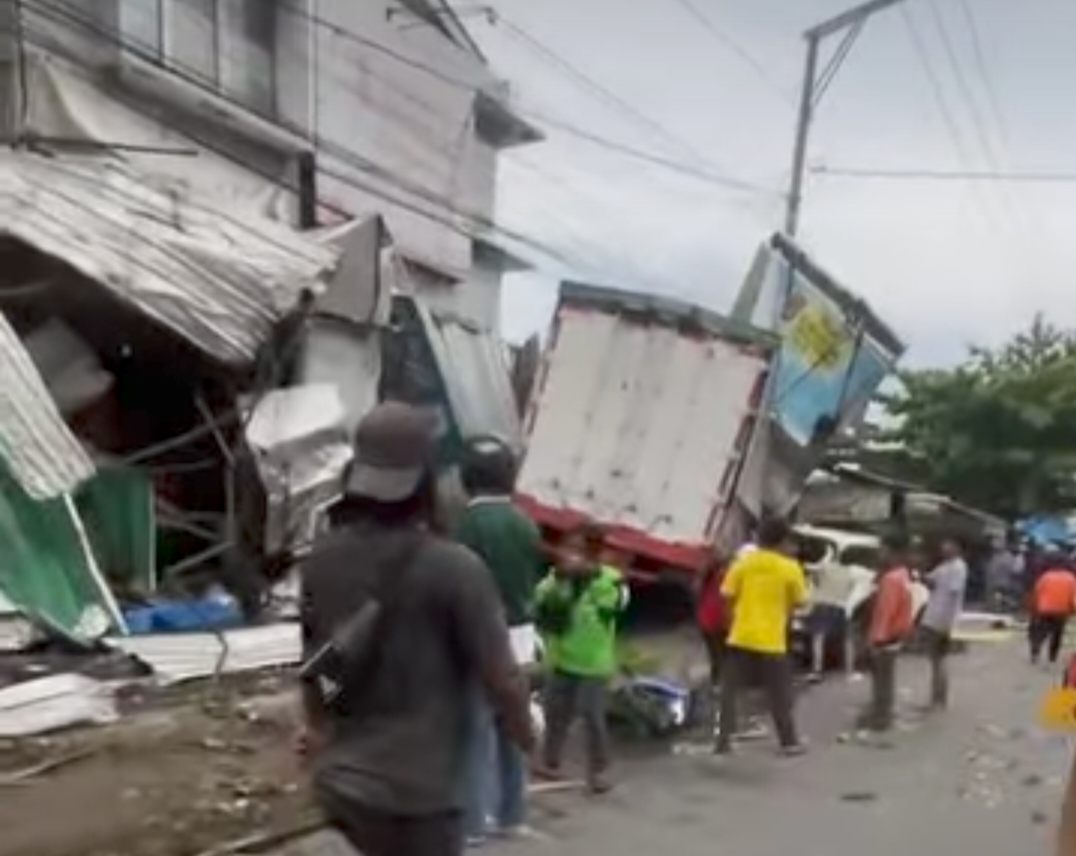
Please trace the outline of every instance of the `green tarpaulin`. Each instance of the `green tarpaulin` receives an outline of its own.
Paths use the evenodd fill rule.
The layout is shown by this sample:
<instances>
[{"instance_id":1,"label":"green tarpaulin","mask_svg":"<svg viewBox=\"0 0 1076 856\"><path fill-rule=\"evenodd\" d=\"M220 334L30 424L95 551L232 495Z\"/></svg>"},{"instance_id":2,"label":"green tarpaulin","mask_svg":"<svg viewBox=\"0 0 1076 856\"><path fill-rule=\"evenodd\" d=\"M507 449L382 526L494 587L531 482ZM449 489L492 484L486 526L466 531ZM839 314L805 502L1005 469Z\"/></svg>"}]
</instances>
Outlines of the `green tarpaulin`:
<instances>
[{"instance_id":1,"label":"green tarpaulin","mask_svg":"<svg viewBox=\"0 0 1076 856\"><path fill-rule=\"evenodd\" d=\"M146 476L135 470L104 471L82 487L73 501L62 497L41 502L31 499L5 468L0 468L0 590L14 605L79 637L95 637L122 624L105 578L116 584L151 592L155 583L153 488Z\"/></svg>"},{"instance_id":2,"label":"green tarpaulin","mask_svg":"<svg viewBox=\"0 0 1076 856\"><path fill-rule=\"evenodd\" d=\"M135 469L114 469L102 471L80 489L75 503L84 522L98 565L109 584L125 589L132 589L148 594L156 588L155 527L153 486L148 476L142 471Z\"/></svg>"}]
</instances>

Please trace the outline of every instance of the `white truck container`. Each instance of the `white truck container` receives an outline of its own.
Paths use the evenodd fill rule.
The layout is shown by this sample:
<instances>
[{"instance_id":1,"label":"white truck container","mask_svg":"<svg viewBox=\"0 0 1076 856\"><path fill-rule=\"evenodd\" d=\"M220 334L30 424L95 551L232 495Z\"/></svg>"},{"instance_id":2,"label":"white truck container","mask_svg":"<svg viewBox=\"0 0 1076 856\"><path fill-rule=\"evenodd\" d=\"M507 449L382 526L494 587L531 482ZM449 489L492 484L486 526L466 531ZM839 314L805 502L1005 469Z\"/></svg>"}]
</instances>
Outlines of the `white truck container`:
<instances>
[{"instance_id":1,"label":"white truck container","mask_svg":"<svg viewBox=\"0 0 1076 856\"><path fill-rule=\"evenodd\" d=\"M650 580L670 570L693 572L700 567L729 510L744 455L750 441L775 344L773 336L693 306L661 298L565 282L525 423L526 450L518 484L519 501L543 528L549 541L586 519L605 527L610 547L626 559L635 576Z\"/></svg>"}]
</instances>

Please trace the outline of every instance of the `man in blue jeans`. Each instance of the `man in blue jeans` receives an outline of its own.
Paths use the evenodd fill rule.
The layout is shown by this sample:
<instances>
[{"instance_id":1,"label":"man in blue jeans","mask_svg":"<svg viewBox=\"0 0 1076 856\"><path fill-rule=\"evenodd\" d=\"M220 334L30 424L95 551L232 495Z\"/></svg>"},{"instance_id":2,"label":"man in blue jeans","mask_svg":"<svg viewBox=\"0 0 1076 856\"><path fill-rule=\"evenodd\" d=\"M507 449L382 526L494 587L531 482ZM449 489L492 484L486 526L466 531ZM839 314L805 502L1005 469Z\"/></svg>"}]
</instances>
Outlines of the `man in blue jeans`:
<instances>
[{"instance_id":1,"label":"man in blue jeans","mask_svg":"<svg viewBox=\"0 0 1076 856\"><path fill-rule=\"evenodd\" d=\"M456 539L477 554L489 568L501 597L517 658L524 667L533 663L535 635L531 611L535 590L546 569L538 527L512 502L517 467L513 451L496 438L483 437L470 440L465 448L461 471L462 482L471 499L456 534ZM491 820L494 834L513 837L526 833L526 764L523 756L498 726L480 693L476 692L469 743L468 781L469 801L464 823L470 845L480 845L487 836Z\"/></svg>"}]
</instances>

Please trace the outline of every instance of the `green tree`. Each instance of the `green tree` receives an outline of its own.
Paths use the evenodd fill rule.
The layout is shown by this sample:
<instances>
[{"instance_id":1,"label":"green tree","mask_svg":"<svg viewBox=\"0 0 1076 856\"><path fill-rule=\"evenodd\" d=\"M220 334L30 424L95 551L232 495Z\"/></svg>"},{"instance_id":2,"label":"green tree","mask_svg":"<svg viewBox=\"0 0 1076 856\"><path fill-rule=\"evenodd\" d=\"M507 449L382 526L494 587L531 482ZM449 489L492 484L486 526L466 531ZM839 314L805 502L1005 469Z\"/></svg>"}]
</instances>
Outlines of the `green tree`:
<instances>
[{"instance_id":1,"label":"green tree","mask_svg":"<svg viewBox=\"0 0 1076 856\"><path fill-rule=\"evenodd\" d=\"M948 369L902 372L903 392L885 402L900 424L891 437L903 446L896 463L905 477L912 476L960 500L1008 517L1071 507L1076 501L1076 333L1054 327L1038 315L1028 329L996 349L973 348L964 364Z\"/></svg>"}]
</instances>

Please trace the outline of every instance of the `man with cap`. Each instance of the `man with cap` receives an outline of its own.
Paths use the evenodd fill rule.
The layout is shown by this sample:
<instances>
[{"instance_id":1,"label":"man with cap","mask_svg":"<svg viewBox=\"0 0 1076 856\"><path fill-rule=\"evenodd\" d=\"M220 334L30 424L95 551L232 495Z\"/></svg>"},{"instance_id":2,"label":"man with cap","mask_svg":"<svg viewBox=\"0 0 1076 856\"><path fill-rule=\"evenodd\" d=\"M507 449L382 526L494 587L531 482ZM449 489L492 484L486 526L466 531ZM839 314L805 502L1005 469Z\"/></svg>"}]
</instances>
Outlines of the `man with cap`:
<instances>
[{"instance_id":1,"label":"man with cap","mask_svg":"<svg viewBox=\"0 0 1076 856\"><path fill-rule=\"evenodd\" d=\"M514 659L500 601L490 573L471 552L434 534L435 484L431 463L435 447L435 425L425 412L401 403L381 403L360 424L344 499L331 511L332 528L303 567L302 623L305 663L335 662L331 680L304 667L303 697L306 722L300 745L311 764L317 798L328 819L364 856L456 856L463 848L462 816L466 734L475 685L481 687L500 724L522 750L530 753L534 743L525 681ZM363 633L354 627L368 616Z\"/></svg>"},{"instance_id":2,"label":"man with cap","mask_svg":"<svg viewBox=\"0 0 1076 856\"><path fill-rule=\"evenodd\" d=\"M512 448L495 436L469 437L463 452L459 474L470 501L455 534L457 541L472 550L486 564L498 589L519 665L526 667L535 663L537 638L531 612L536 590L547 569L539 529L513 501L518 462ZM488 706L478 699L471 737L469 781L470 799L465 815L467 841L472 847L481 844L489 831L500 837L526 837L526 761L507 736L490 718Z\"/></svg>"}]
</instances>

